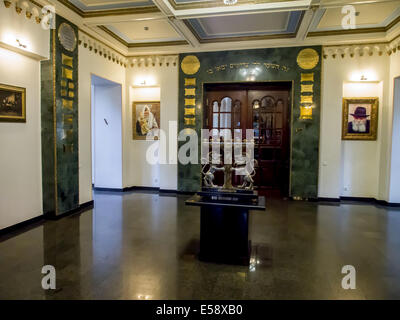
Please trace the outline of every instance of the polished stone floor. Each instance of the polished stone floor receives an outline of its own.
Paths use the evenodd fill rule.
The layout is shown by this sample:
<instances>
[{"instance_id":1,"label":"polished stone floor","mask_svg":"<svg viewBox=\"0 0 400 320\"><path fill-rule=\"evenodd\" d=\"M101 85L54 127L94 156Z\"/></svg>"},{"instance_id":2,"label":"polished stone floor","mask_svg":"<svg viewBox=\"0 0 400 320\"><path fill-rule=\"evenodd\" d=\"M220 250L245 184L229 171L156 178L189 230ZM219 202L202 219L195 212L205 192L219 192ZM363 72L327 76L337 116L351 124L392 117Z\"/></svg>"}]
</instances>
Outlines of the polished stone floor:
<instances>
[{"instance_id":1,"label":"polished stone floor","mask_svg":"<svg viewBox=\"0 0 400 320\"><path fill-rule=\"evenodd\" d=\"M96 209L55 221L48 221L15 236L0 239L0 299L383 299L400 299L400 210L359 203L331 204L275 200L268 200L266 212L253 212L251 216L252 250L252 262L250 267L225 265L199 262L196 257L199 241L199 208L184 206L185 196L160 196L154 193L140 193L114 194L97 192L94 196ZM41 269L43 265L54 265L57 272L57 290L44 291L41 287ZM341 270L344 265L353 265L356 270L356 290L345 290L341 288L342 277Z\"/></svg>"}]
</instances>

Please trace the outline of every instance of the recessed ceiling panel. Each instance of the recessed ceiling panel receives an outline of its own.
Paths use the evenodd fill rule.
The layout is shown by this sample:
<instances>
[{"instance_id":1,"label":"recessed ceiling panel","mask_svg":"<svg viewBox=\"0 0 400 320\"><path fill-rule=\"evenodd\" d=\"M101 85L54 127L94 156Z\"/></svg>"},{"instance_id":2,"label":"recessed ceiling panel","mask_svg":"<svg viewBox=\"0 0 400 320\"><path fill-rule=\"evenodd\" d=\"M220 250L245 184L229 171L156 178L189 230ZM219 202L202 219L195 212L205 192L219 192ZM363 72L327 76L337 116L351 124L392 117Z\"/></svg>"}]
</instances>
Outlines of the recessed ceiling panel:
<instances>
[{"instance_id":1,"label":"recessed ceiling panel","mask_svg":"<svg viewBox=\"0 0 400 320\"><path fill-rule=\"evenodd\" d=\"M400 14L400 0L399 2L379 3L372 4L354 5L356 12L355 23L356 21L356 28L364 28L383 27L387 25ZM328 8L325 12L317 25L313 28L315 31L332 30L342 29L342 21L346 14L342 13L342 6L337 8Z\"/></svg>"},{"instance_id":2,"label":"recessed ceiling panel","mask_svg":"<svg viewBox=\"0 0 400 320\"><path fill-rule=\"evenodd\" d=\"M182 40L178 33L174 30L166 20L146 20L144 21L120 22L112 24L105 26L110 30L129 43L140 42L169 41Z\"/></svg>"},{"instance_id":3,"label":"recessed ceiling panel","mask_svg":"<svg viewBox=\"0 0 400 320\"><path fill-rule=\"evenodd\" d=\"M195 19L189 19L188 21L192 28L201 39L208 39L229 37L266 35L291 33L295 32L300 21L302 11L297 11L295 12L285 12L263 13L254 14L234 15L211 17Z\"/></svg>"}]
</instances>

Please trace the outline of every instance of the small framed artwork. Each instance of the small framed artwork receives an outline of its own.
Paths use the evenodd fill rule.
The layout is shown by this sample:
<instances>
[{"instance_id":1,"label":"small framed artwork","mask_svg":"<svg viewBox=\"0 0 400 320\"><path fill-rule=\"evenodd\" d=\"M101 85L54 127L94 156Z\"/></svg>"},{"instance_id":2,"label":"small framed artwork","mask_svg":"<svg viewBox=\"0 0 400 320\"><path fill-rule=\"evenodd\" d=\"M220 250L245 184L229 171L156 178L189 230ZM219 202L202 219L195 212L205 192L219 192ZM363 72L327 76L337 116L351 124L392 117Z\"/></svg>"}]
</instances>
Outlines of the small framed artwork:
<instances>
[{"instance_id":1,"label":"small framed artwork","mask_svg":"<svg viewBox=\"0 0 400 320\"><path fill-rule=\"evenodd\" d=\"M378 113L379 100L376 96L371 98L343 98L342 123L342 140L377 140Z\"/></svg>"},{"instance_id":2,"label":"small framed artwork","mask_svg":"<svg viewBox=\"0 0 400 320\"><path fill-rule=\"evenodd\" d=\"M146 140L148 136L153 140L157 140L159 132L158 131L160 124L160 101L147 101L145 102L133 102L132 113L133 139L136 140Z\"/></svg>"},{"instance_id":3,"label":"small framed artwork","mask_svg":"<svg viewBox=\"0 0 400 320\"><path fill-rule=\"evenodd\" d=\"M26 89L24 88L2 84L0 84L0 121L5 122L26 122Z\"/></svg>"}]
</instances>

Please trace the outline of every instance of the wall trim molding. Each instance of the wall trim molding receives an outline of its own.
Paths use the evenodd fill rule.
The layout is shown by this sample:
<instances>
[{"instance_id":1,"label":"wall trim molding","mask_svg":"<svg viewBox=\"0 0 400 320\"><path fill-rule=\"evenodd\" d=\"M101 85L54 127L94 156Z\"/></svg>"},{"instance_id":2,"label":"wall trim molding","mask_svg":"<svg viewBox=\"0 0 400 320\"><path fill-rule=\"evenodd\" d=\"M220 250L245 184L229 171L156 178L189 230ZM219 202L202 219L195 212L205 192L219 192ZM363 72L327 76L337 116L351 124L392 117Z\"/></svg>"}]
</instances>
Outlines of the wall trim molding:
<instances>
[{"instance_id":1,"label":"wall trim molding","mask_svg":"<svg viewBox=\"0 0 400 320\"><path fill-rule=\"evenodd\" d=\"M0 229L0 242L1 242L8 239L21 233L29 230L37 226L40 226L45 220L44 216L43 215L39 215L39 216L21 222L2 229Z\"/></svg>"},{"instance_id":2,"label":"wall trim molding","mask_svg":"<svg viewBox=\"0 0 400 320\"><path fill-rule=\"evenodd\" d=\"M80 206L75 209L69 211L61 215L54 217L52 217L42 214L36 217L27 220L2 229L0 229L0 242L22 233L23 232L30 230L35 227L42 225L46 220L58 220L64 217L76 214L82 213L93 208L94 208L94 201L92 200L79 205Z\"/></svg>"},{"instance_id":3,"label":"wall trim molding","mask_svg":"<svg viewBox=\"0 0 400 320\"><path fill-rule=\"evenodd\" d=\"M347 201L362 203L366 203L378 205L388 207L400 207L400 203L397 203L389 202L385 200L379 200L375 198L371 197L352 197L342 196L338 198L320 197L318 197L317 201L320 202L326 202L343 203Z\"/></svg>"},{"instance_id":4,"label":"wall trim molding","mask_svg":"<svg viewBox=\"0 0 400 320\"><path fill-rule=\"evenodd\" d=\"M181 191L174 189L163 189L156 187L133 186L132 186L131 187L119 188L109 188L93 187L94 192L95 191L104 192L110 192L123 193L133 191L144 191L157 193L160 195L164 195L168 194L173 195L194 195L195 193L196 192L191 192Z\"/></svg>"}]
</instances>

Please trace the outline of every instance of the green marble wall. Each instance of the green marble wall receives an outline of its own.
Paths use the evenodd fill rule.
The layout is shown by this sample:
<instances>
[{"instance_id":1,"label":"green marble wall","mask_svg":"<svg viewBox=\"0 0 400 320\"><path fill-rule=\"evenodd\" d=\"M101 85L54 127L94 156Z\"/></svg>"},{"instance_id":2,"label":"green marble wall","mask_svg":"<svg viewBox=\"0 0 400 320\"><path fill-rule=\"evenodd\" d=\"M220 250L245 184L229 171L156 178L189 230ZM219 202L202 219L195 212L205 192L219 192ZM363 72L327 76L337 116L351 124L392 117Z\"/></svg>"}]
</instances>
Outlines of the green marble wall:
<instances>
[{"instance_id":1,"label":"green marble wall","mask_svg":"<svg viewBox=\"0 0 400 320\"><path fill-rule=\"evenodd\" d=\"M200 130L203 126L203 84L217 82L246 82L250 80L249 74L253 70L259 69L258 73L254 73L251 81L293 81L292 92L293 96L291 132L291 162L290 185L290 195L294 197L313 198L317 197L320 111L321 77L321 46L277 48L233 51L195 53L181 54L179 60L180 69L179 78L179 106L178 110L179 131L185 128L191 128L197 131L200 138ZM200 165L183 165L178 163L178 190L193 192L199 190L201 183ZM310 95L310 93L301 93L301 84L313 84L313 102L314 106L312 120L300 120L300 105L301 95ZM306 48L313 48L318 54L319 60L316 66L311 69L302 69L297 62L297 58L300 51ZM184 120L190 116L185 116L185 89L195 88L195 96L189 98L195 98L196 112L192 125ZM191 55L196 56L201 64L198 71L192 75L182 72L182 61L185 57ZM301 82L301 73L313 73L313 81ZM192 79L195 78L196 83L191 85L184 79ZM178 142L179 147L186 142Z\"/></svg>"},{"instance_id":2,"label":"green marble wall","mask_svg":"<svg viewBox=\"0 0 400 320\"><path fill-rule=\"evenodd\" d=\"M42 134L42 162L43 208L45 216L53 217L77 208L79 204L79 174L78 151L78 35L78 28L64 18L56 16L56 29L51 30L50 45L50 60L41 62L41 112ZM66 23L71 26L76 37L76 47L71 51L66 49L60 42L58 34L61 23Z\"/></svg>"}]
</instances>

